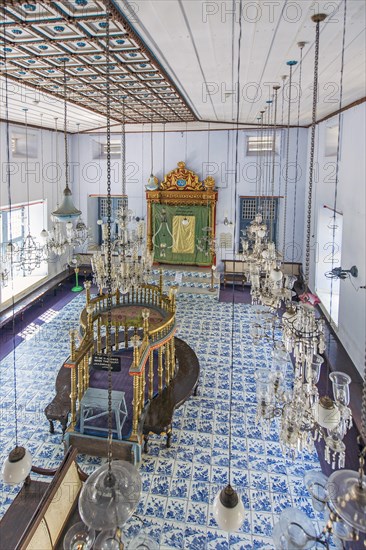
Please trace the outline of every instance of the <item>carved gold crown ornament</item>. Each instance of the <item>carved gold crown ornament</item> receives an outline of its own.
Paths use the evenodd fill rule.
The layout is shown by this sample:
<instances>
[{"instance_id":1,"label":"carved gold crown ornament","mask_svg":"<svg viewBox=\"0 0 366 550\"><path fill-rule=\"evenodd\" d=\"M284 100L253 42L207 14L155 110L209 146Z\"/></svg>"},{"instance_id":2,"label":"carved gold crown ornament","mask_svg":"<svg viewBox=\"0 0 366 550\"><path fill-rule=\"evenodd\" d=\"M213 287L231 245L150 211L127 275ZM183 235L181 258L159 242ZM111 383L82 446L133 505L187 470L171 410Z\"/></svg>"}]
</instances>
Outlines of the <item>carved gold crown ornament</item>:
<instances>
[{"instance_id":1,"label":"carved gold crown ornament","mask_svg":"<svg viewBox=\"0 0 366 550\"><path fill-rule=\"evenodd\" d=\"M199 191L207 189L208 190L213 190L215 186L215 181L212 176L208 176L204 182L199 181L199 176L194 172L186 168L186 163L180 160L177 164L177 168L165 175L164 179L161 183L160 188L162 190L195 190Z\"/></svg>"}]
</instances>

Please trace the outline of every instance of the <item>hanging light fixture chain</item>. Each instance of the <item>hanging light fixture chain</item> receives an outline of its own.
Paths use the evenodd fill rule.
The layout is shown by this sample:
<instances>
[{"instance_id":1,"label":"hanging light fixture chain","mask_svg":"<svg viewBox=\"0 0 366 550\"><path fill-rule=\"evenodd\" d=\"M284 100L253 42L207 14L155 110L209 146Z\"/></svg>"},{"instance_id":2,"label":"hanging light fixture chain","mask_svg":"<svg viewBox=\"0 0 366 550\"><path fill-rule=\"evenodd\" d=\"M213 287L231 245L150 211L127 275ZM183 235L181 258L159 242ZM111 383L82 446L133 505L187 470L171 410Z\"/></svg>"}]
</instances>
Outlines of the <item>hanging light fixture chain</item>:
<instances>
[{"instance_id":1,"label":"hanging light fixture chain","mask_svg":"<svg viewBox=\"0 0 366 550\"><path fill-rule=\"evenodd\" d=\"M64 61L64 137L65 159L65 175L66 189L68 186L69 179L68 168L68 154L67 131L67 88L66 65L66 61Z\"/></svg>"},{"instance_id":2,"label":"hanging light fixture chain","mask_svg":"<svg viewBox=\"0 0 366 550\"><path fill-rule=\"evenodd\" d=\"M40 174L42 185L42 197L44 204L45 202L45 188L43 174L44 159L43 152L43 113L40 114L41 122L41 130L40 134L41 148L41 159ZM45 206L43 203L43 228L45 228Z\"/></svg>"},{"instance_id":3,"label":"hanging light fixture chain","mask_svg":"<svg viewBox=\"0 0 366 550\"><path fill-rule=\"evenodd\" d=\"M13 237L12 218L11 214L12 210L11 185L10 172L10 135L9 112L8 78L7 67L7 56L6 51L5 32L4 35L4 45L3 49L5 77L5 105L6 127L6 142L7 146L6 151L7 168L6 170L7 182L8 200L10 215L9 227L10 245L10 273L12 289L12 340L13 370L14 409L15 425L15 444L18 448L18 442L17 391L16 360L15 327L15 311L14 288L14 250L12 241Z\"/></svg>"},{"instance_id":4,"label":"hanging light fixture chain","mask_svg":"<svg viewBox=\"0 0 366 550\"><path fill-rule=\"evenodd\" d=\"M274 113L273 124L273 140L272 163L271 186L271 192L270 215L270 241L273 241L273 228L274 206L274 192L275 170L276 146L277 121L278 94L278 90L280 89L280 86L276 85L273 87L274 91L274 104L273 109Z\"/></svg>"},{"instance_id":5,"label":"hanging light fixture chain","mask_svg":"<svg viewBox=\"0 0 366 550\"><path fill-rule=\"evenodd\" d=\"M312 17L312 19L316 24L315 54L314 59L314 74L313 95L312 114L311 137L310 153L309 172L308 198L307 205L306 237L305 264L305 290L308 289L310 269L310 249L311 227L313 181L315 142L316 120L318 85L319 48L320 30L320 22L324 20L326 16L322 14L317 15Z\"/></svg>"},{"instance_id":6,"label":"hanging light fixture chain","mask_svg":"<svg viewBox=\"0 0 366 550\"><path fill-rule=\"evenodd\" d=\"M153 156L153 123L151 119L150 134L150 147L151 165L151 175L153 175L153 165L154 161Z\"/></svg>"},{"instance_id":7,"label":"hanging light fixture chain","mask_svg":"<svg viewBox=\"0 0 366 550\"><path fill-rule=\"evenodd\" d=\"M126 188L126 147L125 124L125 98L122 98L122 119L121 128L122 132L121 137L121 150L122 172L122 189L123 201L125 201L127 193Z\"/></svg>"},{"instance_id":8,"label":"hanging light fixture chain","mask_svg":"<svg viewBox=\"0 0 366 550\"><path fill-rule=\"evenodd\" d=\"M267 128L266 149L266 158L265 162L266 174L265 189L265 193L264 193L267 198L266 203L268 204L269 187L270 181L270 164L271 152L269 148L270 141L271 135L271 126L272 122L273 110L272 100L269 100L268 105L267 124ZM264 212L265 216L264 219L267 219L268 210Z\"/></svg>"},{"instance_id":9,"label":"hanging light fixture chain","mask_svg":"<svg viewBox=\"0 0 366 550\"><path fill-rule=\"evenodd\" d=\"M296 148L295 167L295 183L294 188L293 209L292 244L292 256L291 260L292 264L292 275L294 275L295 246L295 236L296 216L297 194L298 172L299 174L298 167L299 145L300 116L301 108L302 82L302 70L303 48L305 44L304 42L299 43L300 51L299 76L299 88L298 92L299 94L297 116Z\"/></svg>"},{"instance_id":10,"label":"hanging light fixture chain","mask_svg":"<svg viewBox=\"0 0 366 550\"><path fill-rule=\"evenodd\" d=\"M344 0L344 16L343 25L342 46L341 57L340 80L340 94L338 116L338 127L337 146L336 161L335 180L334 191L333 212L332 237L331 271L333 270L335 262L335 244L336 220L338 196L339 169L341 148L341 125L343 101L343 84L344 68L345 46L346 29L347 7L347 0ZM332 301L334 280L332 276L331 281L331 292L330 294L331 300L329 313L330 317L330 322L332 322Z\"/></svg>"},{"instance_id":11,"label":"hanging light fixture chain","mask_svg":"<svg viewBox=\"0 0 366 550\"><path fill-rule=\"evenodd\" d=\"M293 66L296 62L287 62L290 66L289 82L288 105L287 133L286 146L286 153L285 176L284 205L284 219L283 234L282 253L283 261L285 261L286 244L287 224L287 216L288 190L289 168L289 156L290 134L291 112L292 85Z\"/></svg>"},{"instance_id":12,"label":"hanging light fixture chain","mask_svg":"<svg viewBox=\"0 0 366 550\"><path fill-rule=\"evenodd\" d=\"M110 21L109 6L107 3L106 22L106 87L107 97L106 101L107 131L106 142L107 156L107 312L106 343L108 359L108 457L108 461L109 475L111 475L112 449L112 368L111 364L112 346L111 332L112 312L112 262L111 239L111 146L111 131L110 114L111 110L110 87L110 68L109 64L110 60ZM122 175L123 181L122 185L124 186L124 176L122 167Z\"/></svg>"},{"instance_id":13,"label":"hanging light fixture chain","mask_svg":"<svg viewBox=\"0 0 366 550\"><path fill-rule=\"evenodd\" d=\"M363 445L366 446L366 346L365 349L365 359L364 368L363 387L362 398L361 417L361 436L363 440Z\"/></svg>"},{"instance_id":14,"label":"hanging light fixture chain","mask_svg":"<svg viewBox=\"0 0 366 550\"><path fill-rule=\"evenodd\" d=\"M25 118L25 137L26 159L26 170L27 192L27 217L28 235L30 235L30 196L29 179L28 158L28 123L27 114L28 108L24 108Z\"/></svg>"}]
</instances>

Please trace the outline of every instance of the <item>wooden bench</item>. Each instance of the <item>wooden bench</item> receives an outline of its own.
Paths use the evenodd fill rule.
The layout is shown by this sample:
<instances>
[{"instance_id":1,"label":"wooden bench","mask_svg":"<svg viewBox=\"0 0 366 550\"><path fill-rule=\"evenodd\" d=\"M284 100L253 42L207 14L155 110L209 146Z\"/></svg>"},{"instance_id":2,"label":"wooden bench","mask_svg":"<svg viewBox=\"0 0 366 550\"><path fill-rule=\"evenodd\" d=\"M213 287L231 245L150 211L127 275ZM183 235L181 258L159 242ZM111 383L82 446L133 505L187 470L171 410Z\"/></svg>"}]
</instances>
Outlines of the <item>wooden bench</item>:
<instances>
[{"instance_id":1,"label":"wooden bench","mask_svg":"<svg viewBox=\"0 0 366 550\"><path fill-rule=\"evenodd\" d=\"M224 268L224 287L225 289L227 281L233 284L237 284L235 283L241 284L244 288L244 284L246 280L244 272L245 262L238 260L223 260Z\"/></svg>"},{"instance_id":2,"label":"wooden bench","mask_svg":"<svg viewBox=\"0 0 366 550\"><path fill-rule=\"evenodd\" d=\"M71 409L71 401L70 397L71 389L71 384L70 369L65 368L63 364L56 378L55 386L56 394L51 402L46 407L44 411L50 425L50 433L54 434L54 421L59 421L61 422L63 436L67 427L68 419Z\"/></svg>"},{"instance_id":3,"label":"wooden bench","mask_svg":"<svg viewBox=\"0 0 366 550\"><path fill-rule=\"evenodd\" d=\"M165 388L161 394L152 399L148 408L143 425L142 432L144 436L144 451L147 452L149 435L151 433L161 434L166 432L167 438L166 446L170 448L172 432L172 422L174 410L183 404L190 396L196 392L199 376L199 362L195 353L188 344L176 337L175 340L175 351L178 364L178 370L176 375L168 387Z\"/></svg>"},{"instance_id":4,"label":"wooden bench","mask_svg":"<svg viewBox=\"0 0 366 550\"><path fill-rule=\"evenodd\" d=\"M43 481L33 480L26 482L8 509L0 522L0 546L2 550L52 550L58 547L60 540L62 545L62 540L77 509L78 498L83 482L87 477L85 473L81 472L75 461L78 449L70 448L66 454L58 470L49 470L33 467L32 471L38 474L52 476L52 481L48 483Z\"/></svg>"},{"instance_id":5,"label":"wooden bench","mask_svg":"<svg viewBox=\"0 0 366 550\"><path fill-rule=\"evenodd\" d=\"M22 317L26 310L40 301L42 306L43 300L49 291L53 291L55 295L58 289L71 275L69 270L65 270L54 277L48 280L38 288L32 291L24 297L16 301L14 305L14 312L13 309L13 304L3 310L0 315L0 328L2 328L18 316Z\"/></svg>"}]
</instances>

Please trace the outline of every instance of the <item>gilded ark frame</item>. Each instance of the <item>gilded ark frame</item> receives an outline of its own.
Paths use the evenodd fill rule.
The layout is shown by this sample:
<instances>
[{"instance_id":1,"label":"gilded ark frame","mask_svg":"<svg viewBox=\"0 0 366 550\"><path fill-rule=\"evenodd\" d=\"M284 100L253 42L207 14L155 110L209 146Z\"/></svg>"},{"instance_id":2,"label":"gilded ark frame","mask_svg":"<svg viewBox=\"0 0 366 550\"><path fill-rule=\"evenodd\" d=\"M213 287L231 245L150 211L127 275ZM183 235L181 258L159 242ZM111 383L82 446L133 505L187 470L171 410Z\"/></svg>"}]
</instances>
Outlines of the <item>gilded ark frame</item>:
<instances>
[{"instance_id":1,"label":"gilded ark frame","mask_svg":"<svg viewBox=\"0 0 366 550\"><path fill-rule=\"evenodd\" d=\"M152 204L155 203L180 206L183 205L209 205L211 209L211 235L215 238L216 206L218 194L215 190L215 179L211 176L207 176L203 182L199 180L199 176L194 172L186 168L184 161L177 162L177 168L166 174L158 189L150 191L146 190L147 210L147 246L148 250L153 251L152 230L153 223L152 216Z\"/></svg>"}]
</instances>

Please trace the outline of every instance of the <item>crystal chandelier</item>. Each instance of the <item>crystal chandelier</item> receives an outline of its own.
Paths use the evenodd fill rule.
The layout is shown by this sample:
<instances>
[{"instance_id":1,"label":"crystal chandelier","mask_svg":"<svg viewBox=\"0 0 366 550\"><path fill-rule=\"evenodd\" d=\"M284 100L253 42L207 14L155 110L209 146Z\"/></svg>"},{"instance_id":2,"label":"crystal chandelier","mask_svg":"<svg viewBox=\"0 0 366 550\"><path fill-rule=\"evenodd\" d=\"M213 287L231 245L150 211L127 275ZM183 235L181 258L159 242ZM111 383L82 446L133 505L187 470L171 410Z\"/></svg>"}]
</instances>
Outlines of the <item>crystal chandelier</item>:
<instances>
[{"instance_id":1,"label":"crystal chandelier","mask_svg":"<svg viewBox=\"0 0 366 550\"><path fill-rule=\"evenodd\" d=\"M5 287L8 285L9 281L9 277L11 273L11 248L12 246L9 242L6 247L6 251L4 255L3 253L0 258L0 286Z\"/></svg>"},{"instance_id":2,"label":"crystal chandelier","mask_svg":"<svg viewBox=\"0 0 366 550\"><path fill-rule=\"evenodd\" d=\"M202 235L197 239L196 246L197 250L204 254L206 257L210 257L213 261L216 251L217 241L215 238L213 228L209 227L202 227ZM183 219L182 223L184 224L185 220Z\"/></svg>"},{"instance_id":3,"label":"crystal chandelier","mask_svg":"<svg viewBox=\"0 0 366 550\"><path fill-rule=\"evenodd\" d=\"M45 241L44 249L46 257L50 260L54 256L61 256L67 252L77 247L84 245L89 236L89 231L85 224L81 218L77 221L75 227L73 222L81 216L81 211L75 207L72 197L72 193L69 187L69 173L68 150L67 127L67 88L66 65L67 58L64 58L64 139L65 161L65 175L66 185L63 194L63 200L61 204L56 210L52 212L51 219L53 224L52 229L48 232L44 229L41 234ZM58 164L57 156L58 150L56 141L56 164ZM56 120L56 136L58 135L57 130L57 117ZM78 152L78 161L80 156Z\"/></svg>"},{"instance_id":4,"label":"crystal chandelier","mask_svg":"<svg viewBox=\"0 0 366 550\"><path fill-rule=\"evenodd\" d=\"M282 274L280 267L279 255L273 241L273 207L269 205L269 220L270 232L263 218L264 203L260 204L260 198L259 197L257 206L257 213L243 234L241 240L242 253L241 258L244 262L244 271L246 278L251 284L251 290L252 303L265 305L275 309L280 306L282 295L281 291L282 283ZM273 116L273 143L271 171L268 172L267 188L271 182L272 201L274 194L275 154L277 116L277 97L279 88L276 84L273 88L274 92L274 101L269 99L266 103L270 106L274 103ZM256 195L260 197L265 186L264 181L262 187L262 168L260 170L256 185ZM261 110L257 120L261 123L260 138L260 143L263 144L263 116L266 110ZM258 147L258 156L262 151L261 147ZM258 161L261 166L261 156ZM270 117L268 113L268 123Z\"/></svg>"},{"instance_id":5,"label":"crystal chandelier","mask_svg":"<svg viewBox=\"0 0 366 550\"><path fill-rule=\"evenodd\" d=\"M111 364L112 346L111 329L112 289L113 274L111 268L112 263L111 222L111 174L110 167L111 163L110 148L110 113L111 103L109 69L109 13L107 9L106 18L106 65L107 129L107 164L108 168L107 185L107 222L106 265L107 313L106 337L108 362L108 438L107 443L108 447L107 462L93 472L84 483L79 498L79 508L80 516L83 522L76 529L72 527L68 534L68 545L63 547L68 550L79 548L91 548L94 542L95 530L101 530L95 542L95 548L124 548L122 533L122 528L135 511L141 495L141 477L135 466L120 460L113 460L112 433L112 387ZM85 533L89 542L85 543Z\"/></svg>"},{"instance_id":6,"label":"crystal chandelier","mask_svg":"<svg viewBox=\"0 0 366 550\"><path fill-rule=\"evenodd\" d=\"M133 217L132 211L128 209L128 200L126 194L126 159L125 136L125 123L123 117L121 143L122 171L122 192L123 198L115 215L115 220L117 224L117 234L115 239L112 243L111 267L112 279L112 287L113 293L118 289L122 294L126 294L132 288L147 282L153 263L153 255L146 249L145 236L145 226L143 221ZM101 222L103 243L100 251L94 253L91 261L94 281L101 293L105 289L108 275L107 256L106 251L111 238L111 226ZM110 141L110 135L107 131L107 145ZM123 115L124 113L124 101L123 103Z\"/></svg>"},{"instance_id":7,"label":"crystal chandelier","mask_svg":"<svg viewBox=\"0 0 366 550\"><path fill-rule=\"evenodd\" d=\"M14 243L10 242L8 246L12 248L11 252L13 260L13 266L17 271L21 271L25 274L30 274L37 268L39 268L44 258L43 255L43 250L41 244L31 235L30 226L30 203L29 180L28 176L29 172L28 165L28 137L27 108L23 108L25 119L25 138L26 160L27 195L27 235L23 240L19 246L15 245Z\"/></svg>"},{"instance_id":8,"label":"crystal chandelier","mask_svg":"<svg viewBox=\"0 0 366 550\"><path fill-rule=\"evenodd\" d=\"M76 208L72 199L72 194L69 185L69 163L67 133L67 103L66 99L67 95L66 78L66 57L64 60L64 142L65 154L65 170L66 186L63 192L63 199L62 204L53 211L51 216L52 224L52 228L48 233L44 228L41 235L45 240L44 250L46 256L49 260L55 256L61 256L76 247L82 246L87 242L89 235L89 231L81 217L81 211ZM58 164L58 147L56 142L56 164ZM56 141L58 136L57 129L57 117L56 120ZM78 165L80 159L79 148L78 150ZM74 221L79 218L74 226Z\"/></svg>"},{"instance_id":9,"label":"crystal chandelier","mask_svg":"<svg viewBox=\"0 0 366 550\"><path fill-rule=\"evenodd\" d=\"M64 227L65 225L56 218L51 217L53 223L52 227L48 232L44 229L41 233L41 237L45 240L44 248L45 254L48 259L52 258L54 256L61 256L67 252L72 242L65 233ZM72 228L72 223L67 221L66 228L66 233L68 224L71 223Z\"/></svg>"},{"instance_id":10,"label":"crystal chandelier","mask_svg":"<svg viewBox=\"0 0 366 550\"><path fill-rule=\"evenodd\" d=\"M277 292L280 299L284 297L288 308L282 317L282 334L283 346L274 358L271 373L259 371L256 376L257 396L257 420L264 430L269 430L270 422L277 417L280 421L280 442L283 452L289 454L292 459L300 452L313 450L314 440L325 439L325 458L332 467L343 467L345 458L345 445L342 440L352 424L352 417L349 405L349 391L350 377L340 372L334 372L329 375L333 389L334 401L327 396L319 397L317 386L323 361L321 355L325 350L324 320L316 317L314 308L307 299L301 305L292 303L290 287L293 283L293 277L289 278L288 288L282 285L282 274L278 265L270 271L270 278L265 276L261 291L259 280L257 284L258 296L262 292L267 280L272 287L268 294L269 298ZM310 165L309 190L307 217L307 240L305 272L305 281L306 289L309 281L310 259L311 196L312 189L316 111L317 72L319 49L319 24L326 16L319 15L313 19L317 25L315 60L312 139ZM295 359L293 391L285 392L280 386L290 352ZM292 68L296 62L290 62L290 86L292 79ZM302 59L303 43L299 43ZM307 291L302 297L308 297Z\"/></svg>"},{"instance_id":11,"label":"crystal chandelier","mask_svg":"<svg viewBox=\"0 0 366 550\"><path fill-rule=\"evenodd\" d=\"M173 247L173 235L169 227L166 211L165 209L162 209L160 215L160 221L159 226L152 238L152 242L153 246L159 249L159 258L165 258L167 249L172 249ZM164 237L169 236L170 241L171 240L172 244L169 246ZM160 233L160 243L158 244L155 240Z\"/></svg>"},{"instance_id":12,"label":"crystal chandelier","mask_svg":"<svg viewBox=\"0 0 366 550\"><path fill-rule=\"evenodd\" d=\"M357 438L359 453L359 471L340 469L332 473L329 478L320 471L308 471L304 477L305 486L312 497L313 506L316 511L322 513L327 522L319 536L314 525L304 513L296 509L284 510L273 530L273 539L277 548L283 549L291 547L310 548L318 542L328 549L331 537L337 548L352 547L356 548L366 547L366 477L365 473L366 451L366 348L363 381L360 434ZM342 441L345 421L350 423L351 419L348 407L350 397L349 392L350 377L340 372L334 372L329 375L333 386L334 403L329 397L320 398L319 402L323 400L322 407L318 409L317 421L326 425L326 460L330 461L330 452L334 456L340 453L340 447L345 448ZM311 18L317 25L317 40L319 35L319 24L325 17L322 13ZM319 377L318 367L307 373L307 378L313 377L314 384ZM344 1L343 46L345 41L347 2ZM341 91L342 89L344 62L344 47L342 47L341 66ZM342 112L342 91L340 97L338 123ZM338 170L335 181L335 204L336 206L338 174ZM337 167L339 160L339 142L338 140L337 155ZM317 399L317 391L314 387L313 399ZM342 459L340 466L345 467Z\"/></svg>"},{"instance_id":13,"label":"crystal chandelier","mask_svg":"<svg viewBox=\"0 0 366 550\"><path fill-rule=\"evenodd\" d=\"M302 295L304 302L299 305L291 304L283 316L283 339L286 350L295 356L295 378L294 387L290 402L285 405L282 416L280 439L282 446L293 454L304 449L313 449L313 439L323 438L325 443L325 459L333 466L343 467L345 458L345 446L342 440L352 424L351 412L349 408L349 385L352 379L340 372L334 372L329 375L333 386L334 401L328 396L319 397L316 385L319 380L322 358L318 355L325 352L324 321L316 318L315 311L309 300L309 290ZM317 95L318 84L319 30L320 24L326 17L323 13L312 18L316 25L313 109L310 156L305 267L305 288L308 289L310 266L310 249L311 215L315 136Z\"/></svg>"},{"instance_id":14,"label":"crystal chandelier","mask_svg":"<svg viewBox=\"0 0 366 550\"><path fill-rule=\"evenodd\" d=\"M312 470L305 473L304 480L305 485L312 498L313 509L322 514L326 522L322 532L318 535L315 526L305 513L296 509L287 509L282 512L278 522L274 527L272 535L277 549L286 549L290 547L299 548L310 548L317 542L329 549L331 538L338 548L345 548L348 543L354 543L357 548L366 547L366 477L365 473L366 453L366 352L365 349L365 359L361 416L361 430L357 440L359 451L359 466L358 471L343 469L336 470L328 477L320 471ZM334 384L340 373L331 373L336 375L332 380ZM340 400L344 403L344 394ZM363 545L361 540L363 534Z\"/></svg>"}]
</instances>

